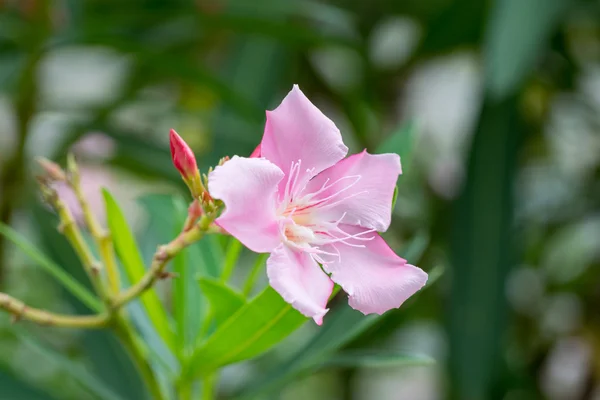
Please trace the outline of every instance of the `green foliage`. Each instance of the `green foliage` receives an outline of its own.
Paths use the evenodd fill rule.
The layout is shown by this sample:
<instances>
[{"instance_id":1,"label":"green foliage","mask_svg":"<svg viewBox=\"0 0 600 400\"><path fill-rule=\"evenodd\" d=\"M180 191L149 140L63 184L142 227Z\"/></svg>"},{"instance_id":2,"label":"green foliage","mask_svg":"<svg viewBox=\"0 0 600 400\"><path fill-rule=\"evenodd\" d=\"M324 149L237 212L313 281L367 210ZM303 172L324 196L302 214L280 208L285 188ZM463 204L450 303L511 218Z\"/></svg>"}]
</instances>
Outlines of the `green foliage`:
<instances>
[{"instance_id":1,"label":"green foliage","mask_svg":"<svg viewBox=\"0 0 600 400\"><path fill-rule=\"evenodd\" d=\"M282 299L280 295L268 286L265 290L241 308L221 325L217 329L197 350L197 354L192 362L191 373L195 375L206 375L225 365L255 357L269 349L300 327L307 319Z\"/></svg>"},{"instance_id":2,"label":"green foliage","mask_svg":"<svg viewBox=\"0 0 600 400\"><path fill-rule=\"evenodd\" d=\"M199 276L203 273L201 255L197 246L192 246L179 254L173 261L173 272L177 275L173 280L172 290L173 308L178 334L178 345L182 349L181 355L187 355L192 353L199 333L204 315L203 296L196 282ZM187 215L187 207L182 200L176 199L174 203L173 233L171 237L178 237Z\"/></svg>"},{"instance_id":3,"label":"green foliage","mask_svg":"<svg viewBox=\"0 0 600 400\"><path fill-rule=\"evenodd\" d=\"M377 153L395 153L399 155L401 159L402 168L407 168L410 166L412 159L413 149L418 128L416 122L411 121L402 125L388 136L377 148Z\"/></svg>"},{"instance_id":4,"label":"green foliage","mask_svg":"<svg viewBox=\"0 0 600 400\"><path fill-rule=\"evenodd\" d=\"M501 99L516 92L524 80L530 73L555 27L563 14L569 6L570 0L504 0L496 2L493 8L490 23L488 27L485 46L486 85L491 96L495 99ZM535 18L530 17L535 14Z\"/></svg>"},{"instance_id":5,"label":"green foliage","mask_svg":"<svg viewBox=\"0 0 600 400\"><path fill-rule=\"evenodd\" d=\"M107 190L103 191L108 223L116 250L122 262L123 269L130 283L134 284L145 274L146 268L140 252L138 248L134 237L120 208L115 200ZM166 311L153 287L141 295L141 301L144 306L145 310L156 329L165 342L172 349L176 348L170 321Z\"/></svg>"},{"instance_id":6,"label":"green foliage","mask_svg":"<svg viewBox=\"0 0 600 400\"><path fill-rule=\"evenodd\" d=\"M312 370L319 369L322 363L334 356L335 352L375 325L382 317L378 315L365 315L351 308L346 303L338 308L329 312L318 332L301 348L285 361L275 366L258 379L247 386L241 393L242 399L250 399L265 393L274 391L292 380L297 376ZM420 235L407 244L401 253L406 259L418 261L425 250L428 240L427 235ZM434 283L440 277L440 271L430 274L428 286Z\"/></svg>"},{"instance_id":7,"label":"green foliage","mask_svg":"<svg viewBox=\"0 0 600 400\"><path fill-rule=\"evenodd\" d=\"M88 307L96 311L100 311L102 306L98 299L84 286L74 279L59 266L32 245L23 237L7 225L0 223L0 234L4 236L16 245L48 273L52 276L66 289L74 296Z\"/></svg>"},{"instance_id":8,"label":"green foliage","mask_svg":"<svg viewBox=\"0 0 600 400\"><path fill-rule=\"evenodd\" d=\"M46 344L40 342L24 329L19 328L17 331L19 341L23 343L27 348L31 349L40 355L39 362L52 364L66 372L78 382L85 390L96 398L106 400L121 400L124 398L116 393L102 381L98 380L97 376L57 351L53 350Z\"/></svg>"},{"instance_id":9,"label":"green foliage","mask_svg":"<svg viewBox=\"0 0 600 400\"><path fill-rule=\"evenodd\" d=\"M199 281L199 286L203 293L209 301L211 309L211 314L217 327L221 326L243 306L246 304L246 299L240 294L222 282L220 281L209 278L201 278Z\"/></svg>"},{"instance_id":10,"label":"green foliage","mask_svg":"<svg viewBox=\"0 0 600 400\"><path fill-rule=\"evenodd\" d=\"M224 155L248 155L257 144L264 129L264 109L273 109L294 82L338 125L350 149L400 154L404 173L397 210L408 218L393 224L388 235L391 246L411 238L401 256L428 271L430 287L447 268L452 277L440 291L430 290L400 309L380 316L364 316L348 307L342 294L332 301L322 328L298 329L306 320L269 288L258 287L267 254L258 255L253 266L237 240L213 233L175 258L169 266L179 277L160 283L124 310L135 339L169 399L199 398L200 379L211 377L202 388L220 387L226 397L263 398L305 375L327 368L342 369L346 394L353 390L353 369L426 364L428 358L393 352L364 350L420 317L445 328L449 351L446 373L451 398L505 398L517 392L528 398L548 397L538 384L540 366L550 362L549 351L555 344L551 331L540 336L536 318L523 324L524 315L510 319L506 291L511 265L543 266L547 237L575 220L588 221L598 177L597 157L565 157L547 126L558 126L565 131L595 131L597 101L588 99L595 76L599 8L592 1L550 0L455 0L356 2L259 0L203 1L175 0L4 2L0 10L0 194L0 283L6 286L23 275L12 263L10 242L57 282L66 309L78 315L105 309L93 293L77 257L56 230L57 222L29 191L30 154L43 154L60 161L78 140L93 131L109 137L112 149L105 153L72 148L88 167L123 170L150 185L184 188L170 159L166 134L171 126L186 134L203 172ZM23 336L20 343L41 353L40 363L57 363L95 399L147 399L140 371L120 341L110 331L82 332L62 355L48 342ZM111 195L104 192L108 222L120 259L123 280L134 284L144 274L157 247L177 237L186 215L187 201L171 195L145 195L138 202L146 213L146 226L134 233ZM451 86L468 112L456 116L461 137L440 137L435 122L446 121L447 90L434 90L436 111L430 113L434 123L410 120L423 101L419 92L408 98L427 78L446 73L446 80L469 75L469 88ZM78 87L83 101L65 101L55 89L56 60L81 51L72 68L85 72L79 61L103 51L115 58L106 69L122 64L108 94L87 103L85 97L107 87L100 74L84 84L70 70L63 89ZM561 212L547 213L543 222L528 220L521 213L531 204L513 204L513 187L522 188L523 172L514 169L535 159L536 167L552 165L552 189L545 188L534 206L558 203ZM590 268L580 280L562 286L555 281L544 290L544 301L552 298L554 290L574 295L581 306L581 326L572 332L598 333L593 318L599 268ZM0 357L0 398L46 400L71 396L69 392L45 395L39 387L14 375L8 357ZM253 359L253 381L241 389L233 382L213 382L221 366ZM379 65L372 51L377 44L387 45L387 56L406 55L396 65ZM432 156L452 141L455 176ZM27 224L32 213L32 231L41 240L35 246L8 226ZM560 171L566 158L591 164L584 174L571 167L565 180ZM565 109L579 111L566 127L553 118ZM294 332L286 352L265 355ZM577 200L553 196L561 185ZM471 117L478 121L472 142L468 131ZM439 180L457 190L440 195ZM514 242L527 247L521 261ZM464 68L465 57L482 64ZM415 151L418 128L425 128ZM596 266L590 251L584 262ZM569 140L569 149L585 140ZM247 299L257 285L258 297Z\"/></svg>"},{"instance_id":11,"label":"green foliage","mask_svg":"<svg viewBox=\"0 0 600 400\"><path fill-rule=\"evenodd\" d=\"M432 358L424 356L410 355L399 353L388 352L362 351L343 351L325 360L320 366L321 369L336 367L346 368L351 367L376 368L404 367L430 365L435 362Z\"/></svg>"},{"instance_id":12,"label":"green foliage","mask_svg":"<svg viewBox=\"0 0 600 400\"><path fill-rule=\"evenodd\" d=\"M5 371L0 370L0 393L3 398L10 399L44 400L56 400L58 399L41 390L35 388L31 385L18 379Z\"/></svg>"}]
</instances>

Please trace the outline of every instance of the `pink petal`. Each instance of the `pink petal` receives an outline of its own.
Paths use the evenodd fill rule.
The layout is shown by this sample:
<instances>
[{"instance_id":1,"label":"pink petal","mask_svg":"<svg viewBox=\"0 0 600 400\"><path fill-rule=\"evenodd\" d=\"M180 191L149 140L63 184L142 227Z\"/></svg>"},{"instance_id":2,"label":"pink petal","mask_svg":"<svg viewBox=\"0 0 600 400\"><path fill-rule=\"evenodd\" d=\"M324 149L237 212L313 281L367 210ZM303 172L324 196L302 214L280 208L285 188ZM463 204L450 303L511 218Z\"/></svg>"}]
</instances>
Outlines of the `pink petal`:
<instances>
[{"instance_id":1,"label":"pink petal","mask_svg":"<svg viewBox=\"0 0 600 400\"><path fill-rule=\"evenodd\" d=\"M288 175L290 171L291 164L300 161L302 174L299 178L299 182L305 182L313 176L326 169L345 157L348 149L344 144L340 133L336 125L308 100L296 84L276 110L267 111L267 119L264 135L261 144L261 155L277 165Z\"/></svg>"},{"instance_id":2,"label":"pink petal","mask_svg":"<svg viewBox=\"0 0 600 400\"><path fill-rule=\"evenodd\" d=\"M251 154L249 157L250 158L257 158L261 157L261 145L259 142L259 144Z\"/></svg>"},{"instance_id":3,"label":"pink petal","mask_svg":"<svg viewBox=\"0 0 600 400\"><path fill-rule=\"evenodd\" d=\"M267 273L270 284L283 298L287 302L304 315L313 318L318 325L322 324L323 317L328 311L326 306L333 289L334 284L309 254L292 249L282 243L271 254L267 262Z\"/></svg>"},{"instance_id":4,"label":"pink petal","mask_svg":"<svg viewBox=\"0 0 600 400\"><path fill-rule=\"evenodd\" d=\"M216 221L218 225L242 242L246 247L256 252L270 252L280 243L279 230L276 218L276 209L275 202L278 184L284 175L278 167L265 159L257 158L243 158L235 156L209 174L208 188L212 197L224 201L225 209Z\"/></svg>"},{"instance_id":5,"label":"pink petal","mask_svg":"<svg viewBox=\"0 0 600 400\"><path fill-rule=\"evenodd\" d=\"M400 307L402 303L424 286L428 277L426 273L417 267L407 264L405 260L395 254L377 233L367 233L360 237L365 238L374 237L369 241L348 240L353 244L361 244L366 247L354 247L342 243L330 244L322 247L324 251L335 253L339 251L340 257L329 256L322 267L331 274L331 279L340 285L349 296L349 305L365 314L375 313L380 314L391 309ZM366 230L359 227L339 225L348 234L355 235Z\"/></svg>"},{"instance_id":6,"label":"pink petal","mask_svg":"<svg viewBox=\"0 0 600 400\"><path fill-rule=\"evenodd\" d=\"M327 182L331 184L337 181L331 188L320 194L320 198L326 198L338 192L324 207L316 208L314 212L318 217L330 221L337 221L344 215L342 222L346 224L356 225L381 231L387 230L391 222L392 204L393 194L398 177L401 173L400 157L395 154L384 154L372 155L365 151L352 155L326 170L311 180L306 189L306 193L316 192Z\"/></svg>"}]
</instances>

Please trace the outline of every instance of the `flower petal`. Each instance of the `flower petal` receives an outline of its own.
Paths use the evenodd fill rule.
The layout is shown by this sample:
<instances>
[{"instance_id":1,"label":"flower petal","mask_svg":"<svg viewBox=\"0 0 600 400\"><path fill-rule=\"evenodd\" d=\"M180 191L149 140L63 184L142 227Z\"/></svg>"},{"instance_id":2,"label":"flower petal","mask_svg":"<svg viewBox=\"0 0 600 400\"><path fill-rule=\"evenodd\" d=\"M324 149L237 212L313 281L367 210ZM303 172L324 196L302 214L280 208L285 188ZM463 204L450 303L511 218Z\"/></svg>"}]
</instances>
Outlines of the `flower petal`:
<instances>
[{"instance_id":1,"label":"flower petal","mask_svg":"<svg viewBox=\"0 0 600 400\"><path fill-rule=\"evenodd\" d=\"M261 145L259 142L259 144L253 151L249 157L250 158L260 158L261 156Z\"/></svg>"},{"instance_id":2,"label":"flower petal","mask_svg":"<svg viewBox=\"0 0 600 400\"><path fill-rule=\"evenodd\" d=\"M424 286L428 277L426 273L417 267L407 264L405 260L395 254L377 233L366 233L360 238L373 238L369 241L352 239L346 241L352 244L361 244L366 247L350 246L340 242L323 246L323 250L330 253L339 253L339 257L330 256L325 259L324 269L331 274L331 279L340 285L349 296L349 306L366 314L374 313L381 314L390 309L400 307L402 303ZM351 235L357 235L366 230L359 227L339 225L343 230Z\"/></svg>"},{"instance_id":3,"label":"flower petal","mask_svg":"<svg viewBox=\"0 0 600 400\"><path fill-rule=\"evenodd\" d=\"M224 201L225 209L216 222L220 226L243 243L247 247L256 252L270 252L281 242L278 225L276 218L276 207L275 202L278 184L284 176L283 172L274 164L265 159L259 158L244 158L235 156L209 174L208 188L212 197Z\"/></svg>"},{"instance_id":4,"label":"flower petal","mask_svg":"<svg viewBox=\"0 0 600 400\"><path fill-rule=\"evenodd\" d=\"M267 262L267 273L270 284L284 299L305 316L312 317L318 325L322 324L323 317L328 311L326 306L334 285L330 279L308 253L303 252L292 249L282 243L271 254Z\"/></svg>"},{"instance_id":5,"label":"flower petal","mask_svg":"<svg viewBox=\"0 0 600 400\"><path fill-rule=\"evenodd\" d=\"M336 221L343 217L342 222L346 224L357 225L382 231L386 231L391 222L393 194L398 177L401 173L400 157L395 154L382 154L372 155L365 151L355 154L339 162L312 179L305 190L306 193L314 193L327 183L332 186L318 195L320 199L330 197L330 200L314 210L315 215L328 221Z\"/></svg>"},{"instance_id":6,"label":"flower petal","mask_svg":"<svg viewBox=\"0 0 600 400\"><path fill-rule=\"evenodd\" d=\"M347 153L348 149L344 144L340 133L335 124L310 102L296 84L275 111L267 111L267 120L264 134L261 144L261 155L277 165L288 175L292 164L300 161L302 174L299 178L299 182L304 182L344 158Z\"/></svg>"}]
</instances>

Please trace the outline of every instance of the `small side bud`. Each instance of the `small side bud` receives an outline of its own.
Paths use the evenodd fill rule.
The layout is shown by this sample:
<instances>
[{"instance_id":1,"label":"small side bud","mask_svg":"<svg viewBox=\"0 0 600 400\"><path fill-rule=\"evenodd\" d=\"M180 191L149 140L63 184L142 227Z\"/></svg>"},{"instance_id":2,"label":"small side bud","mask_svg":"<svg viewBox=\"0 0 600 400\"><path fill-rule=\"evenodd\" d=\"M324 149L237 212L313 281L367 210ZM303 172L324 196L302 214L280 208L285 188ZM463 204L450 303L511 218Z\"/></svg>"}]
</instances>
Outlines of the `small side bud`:
<instances>
[{"instance_id":1,"label":"small side bud","mask_svg":"<svg viewBox=\"0 0 600 400\"><path fill-rule=\"evenodd\" d=\"M158 274L157 275L158 279L164 280L169 279L175 278L179 278L179 274L172 272L164 271L162 271Z\"/></svg>"},{"instance_id":2,"label":"small side bud","mask_svg":"<svg viewBox=\"0 0 600 400\"><path fill-rule=\"evenodd\" d=\"M36 160L45 173L45 176L50 180L56 182L61 182L66 180L66 176L65 173L59 165L43 157L36 158Z\"/></svg>"}]
</instances>

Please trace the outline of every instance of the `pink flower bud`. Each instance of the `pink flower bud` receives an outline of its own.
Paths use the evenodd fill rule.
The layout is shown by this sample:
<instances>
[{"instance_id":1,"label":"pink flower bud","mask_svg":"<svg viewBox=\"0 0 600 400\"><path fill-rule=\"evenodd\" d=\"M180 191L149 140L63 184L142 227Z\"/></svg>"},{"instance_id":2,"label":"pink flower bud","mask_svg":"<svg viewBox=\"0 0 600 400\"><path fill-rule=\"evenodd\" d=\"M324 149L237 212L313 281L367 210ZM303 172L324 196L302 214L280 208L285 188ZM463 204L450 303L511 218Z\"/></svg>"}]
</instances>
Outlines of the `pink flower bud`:
<instances>
[{"instance_id":1,"label":"pink flower bud","mask_svg":"<svg viewBox=\"0 0 600 400\"><path fill-rule=\"evenodd\" d=\"M182 176L184 180L192 180L198 173L197 165L195 157L192 151L185 141L177 134L175 130L171 129L170 132L170 149L173 163Z\"/></svg>"}]
</instances>

